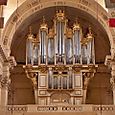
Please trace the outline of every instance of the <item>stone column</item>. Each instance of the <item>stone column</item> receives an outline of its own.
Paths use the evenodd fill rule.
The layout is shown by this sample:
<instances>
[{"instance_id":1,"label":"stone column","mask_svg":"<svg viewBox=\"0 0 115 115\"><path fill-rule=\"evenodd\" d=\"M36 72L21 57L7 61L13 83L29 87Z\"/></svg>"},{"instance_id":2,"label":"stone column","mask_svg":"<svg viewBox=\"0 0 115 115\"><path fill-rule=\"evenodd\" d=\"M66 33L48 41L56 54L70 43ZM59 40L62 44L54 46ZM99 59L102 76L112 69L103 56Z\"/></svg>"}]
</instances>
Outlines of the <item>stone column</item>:
<instances>
[{"instance_id":1,"label":"stone column","mask_svg":"<svg viewBox=\"0 0 115 115\"><path fill-rule=\"evenodd\" d=\"M7 57L9 55L6 55L6 51L5 53L1 45L0 46L0 105L2 106L6 106L8 101L8 89L10 82L10 69L13 69L14 66L16 66L16 62L13 56Z\"/></svg>"},{"instance_id":2,"label":"stone column","mask_svg":"<svg viewBox=\"0 0 115 115\"><path fill-rule=\"evenodd\" d=\"M115 106L115 61L113 64L112 62L111 69L111 73L112 77L110 78L110 82L112 86L113 94L113 103Z\"/></svg>"},{"instance_id":3,"label":"stone column","mask_svg":"<svg viewBox=\"0 0 115 115\"><path fill-rule=\"evenodd\" d=\"M6 106L8 102L8 90L10 82L10 79L6 76L2 78L1 85L1 104L2 106Z\"/></svg>"},{"instance_id":4,"label":"stone column","mask_svg":"<svg viewBox=\"0 0 115 115\"><path fill-rule=\"evenodd\" d=\"M105 61L105 65L107 65L110 70L111 68L111 75L110 82L112 86L113 96L113 103L115 106L115 50L113 49L111 49L111 55L107 55Z\"/></svg>"},{"instance_id":5,"label":"stone column","mask_svg":"<svg viewBox=\"0 0 115 115\"><path fill-rule=\"evenodd\" d=\"M110 78L110 82L112 86L113 96L113 103L115 106L115 78L113 76Z\"/></svg>"},{"instance_id":6,"label":"stone column","mask_svg":"<svg viewBox=\"0 0 115 115\"><path fill-rule=\"evenodd\" d=\"M9 64L5 64L3 68L3 75L1 79L1 104L2 106L6 106L8 102L8 90L10 82L11 81L9 77L10 75L9 68L10 68Z\"/></svg>"},{"instance_id":7,"label":"stone column","mask_svg":"<svg viewBox=\"0 0 115 115\"><path fill-rule=\"evenodd\" d=\"M0 106L1 104L1 90L2 86L1 85L2 75L0 75Z\"/></svg>"}]
</instances>

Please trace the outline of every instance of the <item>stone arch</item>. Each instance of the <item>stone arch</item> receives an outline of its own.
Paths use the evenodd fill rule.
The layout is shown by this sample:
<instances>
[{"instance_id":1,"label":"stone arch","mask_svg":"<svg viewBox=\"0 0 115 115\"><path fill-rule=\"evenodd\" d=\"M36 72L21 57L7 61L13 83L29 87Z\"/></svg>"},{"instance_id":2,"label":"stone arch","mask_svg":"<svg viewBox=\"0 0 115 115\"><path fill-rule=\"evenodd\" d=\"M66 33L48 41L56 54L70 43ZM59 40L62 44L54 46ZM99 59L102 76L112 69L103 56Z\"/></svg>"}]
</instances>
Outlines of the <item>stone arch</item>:
<instances>
[{"instance_id":1,"label":"stone arch","mask_svg":"<svg viewBox=\"0 0 115 115\"><path fill-rule=\"evenodd\" d=\"M25 20L33 14L43 9L50 7L63 6L67 6L71 7L76 8L85 12L86 13L90 14L93 18L97 19L100 24L103 27L107 34L108 35L111 46L112 49L113 47L113 41L111 33L109 28L107 24L107 13L98 3L93 0L50 0L50 3L49 0L39 0L37 1L29 0L25 2L12 14L12 15L8 21L4 29L2 38L3 44L3 45L7 51L8 52L6 52L9 57L10 53L11 44L13 40L13 35L14 35L16 31L19 27L24 21ZM98 7L98 12L97 10Z\"/></svg>"}]
</instances>

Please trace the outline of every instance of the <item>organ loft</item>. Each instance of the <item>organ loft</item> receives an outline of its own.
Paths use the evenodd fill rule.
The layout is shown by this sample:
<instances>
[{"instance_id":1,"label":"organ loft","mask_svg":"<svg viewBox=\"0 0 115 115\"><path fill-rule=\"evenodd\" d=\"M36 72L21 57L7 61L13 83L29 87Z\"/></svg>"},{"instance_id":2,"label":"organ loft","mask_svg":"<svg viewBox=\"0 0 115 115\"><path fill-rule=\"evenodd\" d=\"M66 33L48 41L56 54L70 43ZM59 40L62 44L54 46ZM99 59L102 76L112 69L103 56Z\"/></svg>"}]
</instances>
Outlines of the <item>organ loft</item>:
<instances>
[{"instance_id":1,"label":"organ loft","mask_svg":"<svg viewBox=\"0 0 115 115\"><path fill-rule=\"evenodd\" d=\"M69 25L69 21L67 16L66 18L66 14L67 13L62 10L58 10L55 15L53 19L50 21L54 20L53 21L52 27L49 28L47 24L47 19L46 21L44 16L41 24L39 29L35 36L32 32L32 27L29 27L29 32L27 36L26 45L26 65L23 66L25 70L27 77L32 80L34 90L35 102L36 104L41 105L49 105L58 104L58 105L62 104L75 105L84 104L86 103L86 99L87 91L88 84L94 75L98 66L95 62L95 44L94 46L95 38L91 27L89 24L86 32L83 31L82 26L79 21L79 19L74 20L72 26Z\"/></svg>"}]
</instances>

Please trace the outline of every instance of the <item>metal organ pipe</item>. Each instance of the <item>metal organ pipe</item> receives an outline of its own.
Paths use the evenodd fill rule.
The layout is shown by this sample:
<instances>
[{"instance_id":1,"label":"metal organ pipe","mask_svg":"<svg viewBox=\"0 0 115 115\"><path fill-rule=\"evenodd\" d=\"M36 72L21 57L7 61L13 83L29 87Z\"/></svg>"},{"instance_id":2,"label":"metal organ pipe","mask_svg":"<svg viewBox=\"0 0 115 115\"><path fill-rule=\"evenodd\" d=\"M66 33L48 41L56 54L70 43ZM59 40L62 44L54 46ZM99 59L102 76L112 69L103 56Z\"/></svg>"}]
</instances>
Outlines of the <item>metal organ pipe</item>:
<instances>
[{"instance_id":1,"label":"metal organ pipe","mask_svg":"<svg viewBox=\"0 0 115 115\"><path fill-rule=\"evenodd\" d=\"M56 49L57 53L56 51L57 56L57 60L56 58L58 64L59 61L59 63L63 63L64 65L64 58L65 50L64 52L65 48L64 39L65 39L64 34L64 26L65 26L64 22L57 22L56 25L56 39L57 43L56 41L57 48L56 46L57 50Z\"/></svg>"},{"instance_id":2,"label":"metal organ pipe","mask_svg":"<svg viewBox=\"0 0 115 115\"><path fill-rule=\"evenodd\" d=\"M66 64L73 64L73 38L72 40L73 34L72 29L68 28L70 29L67 29L67 32L66 37L67 37L65 41L65 48L66 60Z\"/></svg>"},{"instance_id":3,"label":"metal organ pipe","mask_svg":"<svg viewBox=\"0 0 115 115\"><path fill-rule=\"evenodd\" d=\"M27 40L27 64L32 64L33 66L32 55L32 50L33 48L31 40Z\"/></svg>"},{"instance_id":4,"label":"metal organ pipe","mask_svg":"<svg viewBox=\"0 0 115 115\"><path fill-rule=\"evenodd\" d=\"M92 62L92 42L90 41L87 45L87 53L88 57L87 55L88 60L87 58L87 64L93 63Z\"/></svg>"},{"instance_id":5,"label":"metal organ pipe","mask_svg":"<svg viewBox=\"0 0 115 115\"><path fill-rule=\"evenodd\" d=\"M91 50L92 54L92 63L95 64L95 52L94 43L94 39L93 37L92 44L92 52Z\"/></svg>"},{"instance_id":6,"label":"metal organ pipe","mask_svg":"<svg viewBox=\"0 0 115 115\"><path fill-rule=\"evenodd\" d=\"M39 32L40 44L36 45L35 45L37 42L31 33L31 28L27 39L26 58L26 64L30 64L34 65L41 64L47 64L51 65L56 64L86 64L95 63L94 40L92 36L91 29L91 27L89 27L89 31L85 39L84 37L83 39L82 30L77 20L76 21L73 25L73 27L72 29L67 27L67 22L68 20L66 19L63 11L58 11L60 12L57 12L54 20L54 24L52 28L50 29L48 34L48 28L44 18L43 17L43 22L40 26Z\"/></svg>"},{"instance_id":7,"label":"metal organ pipe","mask_svg":"<svg viewBox=\"0 0 115 115\"><path fill-rule=\"evenodd\" d=\"M61 11L57 12L54 22L55 31L56 37L55 36L56 41L55 43L56 49L56 53L55 51L56 55L56 64L60 64L58 63L63 64L64 64L65 58L65 35L66 23L66 19L64 13L60 10Z\"/></svg>"},{"instance_id":8,"label":"metal organ pipe","mask_svg":"<svg viewBox=\"0 0 115 115\"><path fill-rule=\"evenodd\" d=\"M87 46L83 44L82 47L82 56L81 54L82 58L82 64L87 64L87 56L88 54L87 53L88 49L87 51ZM84 39L86 39L85 37Z\"/></svg>"},{"instance_id":9,"label":"metal organ pipe","mask_svg":"<svg viewBox=\"0 0 115 115\"><path fill-rule=\"evenodd\" d=\"M89 25L89 33L87 35L87 64L94 63L93 58L93 53L94 51L93 50L95 49L93 48L94 46L93 42L94 44L94 39L92 34L91 31L91 27Z\"/></svg>"},{"instance_id":10,"label":"metal organ pipe","mask_svg":"<svg viewBox=\"0 0 115 115\"><path fill-rule=\"evenodd\" d=\"M73 64L73 53L72 48L73 50L72 45L73 47L72 39L70 38L68 39L66 39L66 64Z\"/></svg>"},{"instance_id":11,"label":"metal organ pipe","mask_svg":"<svg viewBox=\"0 0 115 115\"><path fill-rule=\"evenodd\" d=\"M46 22L45 24L45 19L43 17L43 23L41 24L40 31L40 54L41 62L40 60L41 64L46 64L46 55L47 57L46 49L46 45L47 41L46 43L47 37L47 32L48 34L47 30L48 30Z\"/></svg>"},{"instance_id":12,"label":"metal organ pipe","mask_svg":"<svg viewBox=\"0 0 115 115\"><path fill-rule=\"evenodd\" d=\"M46 62L46 43L47 33L45 31L41 31L40 33L41 37L40 35L41 39L40 50L41 64L45 64Z\"/></svg>"},{"instance_id":13,"label":"metal organ pipe","mask_svg":"<svg viewBox=\"0 0 115 115\"><path fill-rule=\"evenodd\" d=\"M48 64L54 64L55 54L55 44L54 46L55 42L55 37L54 39L55 36L54 29L49 29L48 38L48 46L47 44L48 48L48 54L47 52L48 56Z\"/></svg>"},{"instance_id":14,"label":"metal organ pipe","mask_svg":"<svg viewBox=\"0 0 115 115\"><path fill-rule=\"evenodd\" d=\"M39 36L37 35L35 39L34 37L32 44L33 42L33 63L34 65L38 65L39 63Z\"/></svg>"},{"instance_id":15,"label":"metal organ pipe","mask_svg":"<svg viewBox=\"0 0 115 115\"><path fill-rule=\"evenodd\" d=\"M33 66L33 43L32 42L34 38L32 34L31 33L31 26L29 29L29 33L26 44L27 48L26 46L26 64L32 64Z\"/></svg>"},{"instance_id":16,"label":"metal organ pipe","mask_svg":"<svg viewBox=\"0 0 115 115\"><path fill-rule=\"evenodd\" d=\"M50 38L49 40L48 38L48 64L54 64L54 39Z\"/></svg>"},{"instance_id":17,"label":"metal organ pipe","mask_svg":"<svg viewBox=\"0 0 115 115\"><path fill-rule=\"evenodd\" d=\"M38 51L39 49L37 48L39 47L34 45L33 48L33 63L34 65L38 65Z\"/></svg>"},{"instance_id":18,"label":"metal organ pipe","mask_svg":"<svg viewBox=\"0 0 115 115\"><path fill-rule=\"evenodd\" d=\"M75 22L73 29L74 33L73 38L73 43L74 45L73 44L74 54L74 63L79 63L80 65L81 61L81 42L82 32L79 24L76 20L76 24Z\"/></svg>"}]
</instances>

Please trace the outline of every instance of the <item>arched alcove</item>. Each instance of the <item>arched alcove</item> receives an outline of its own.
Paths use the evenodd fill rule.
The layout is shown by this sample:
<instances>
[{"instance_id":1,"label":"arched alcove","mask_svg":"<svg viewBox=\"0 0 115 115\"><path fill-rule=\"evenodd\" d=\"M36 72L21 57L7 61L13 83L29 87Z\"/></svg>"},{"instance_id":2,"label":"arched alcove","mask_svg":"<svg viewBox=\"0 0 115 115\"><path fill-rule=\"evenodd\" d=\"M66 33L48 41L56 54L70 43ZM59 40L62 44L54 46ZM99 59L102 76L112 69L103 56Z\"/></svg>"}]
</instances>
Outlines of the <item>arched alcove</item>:
<instances>
[{"instance_id":1,"label":"arched alcove","mask_svg":"<svg viewBox=\"0 0 115 115\"><path fill-rule=\"evenodd\" d=\"M13 37L13 40L11 46L11 55L13 55L15 57L17 64L21 65L16 67L16 68L23 67L21 66L25 65L26 57L25 58L26 52L26 40L28 32L28 28L31 24L33 34L37 34L39 29L40 24L42 20L43 15L44 16L49 27L53 26L52 25L52 20L55 14L57 9L61 9L65 11L66 16L69 20L69 26L71 27L77 17L83 29L83 33L85 33L89 25L91 26L93 34L94 34L95 42L95 48L96 64L101 64L103 65L105 60L105 56L110 54L110 44L108 36L106 32L100 23L93 17L89 14L76 8L68 7L63 7L59 6L61 7L54 7L46 8L37 12L33 14L25 20L24 21L19 27L15 33ZM16 75L11 74L12 81L14 81L11 83L17 84L17 81L19 85L17 87L15 84L14 88L15 86L18 90L19 89L21 85L22 88L23 89L18 92L15 92L14 99L15 100L14 104L21 104L30 103L34 103L34 95L32 91L32 85L29 80L29 79L27 80L26 76L23 69L18 70L21 72L18 72L23 74L14 74ZM26 91L28 95L30 100L29 101L24 98L20 99L20 101L18 101L18 93L20 93L24 94ZM95 97L91 96L87 103L101 104L99 103L101 102L97 99L99 98L93 98ZM94 80L94 82L90 85L89 89L93 87L94 85L94 88L96 83L98 86L98 82ZM100 77L101 81L103 81L103 77L101 77L101 73L97 73L99 74L96 76ZM106 80L109 82L109 78L107 74L104 76L107 76ZM105 103L109 104L111 102L105 102L105 101L101 103L107 104ZM97 94L98 93L100 88L99 86L97 90ZM16 79L17 76L19 80L14 80L12 79ZM25 83L22 86L21 82ZM94 92L90 94L93 95L94 93ZM25 102L22 100L25 99ZM23 80L20 82L18 81ZM28 90L23 90L26 89ZM29 91L31 92L28 92ZM19 102L21 103L18 103Z\"/></svg>"},{"instance_id":2,"label":"arched alcove","mask_svg":"<svg viewBox=\"0 0 115 115\"><path fill-rule=\"evenodd\" d=\"M15 71L11 73L12 83L13 87L21 89L21 91L17 90L20 92L15 92L14 97L13 95L14 101L15 99L14 104L27 104L34 103L34 94L32 90L32 85L29 79L27 79L23 69L22 67L25 63L26 47L26 39L28 31L28 26L31 25L33 29L34 30L32 30L34 34L37 34L42 17L45 16L48 26L52 26L52 21L51 21L54 15L56 10L62 8L60 9L64 10L66 15L69 20L70 27L77 17L78 18L80 23L83 28L84 34L86 30L86 28L90 25L91 25L93 33L94 33L95 41L95 47L96 63L99 64L104 64L105 58L105 56L110 54L110 50L113 46L112 41L112 37L109 29L106 22L107 20L107 13L93 0L88 1L88 4L83 2L78 2L78 0L62 0L57 1L53 0L49 3L50 2L46 0L42 0L42 2L36 2L36 4L33 4L33 0L29 0L29 1L22 4L18 9L18 13L17 15L17 10L13 13L6 26L3 32L3 46L4 44L6 50L6 54L15 56L18 65L15 69L20 72ZM95 86L94 82L98 84L97 80L96 82L90 81L92 82L89 89L94 85ZM88 100L88 103L95 103L96 100ZM107 75L106 73L107 79L106 79L109 84L109 77L112 75ZM18 98L19 94L25 94L20 99ZM102 75L99 72L98 77L103 81L100 76ZM97 5L98 7L99 12L100 11L98 15L97 14ZM28 97L27 101L26 99L26 94ZM100 104L99 100L96 104ZM12 100L8 100L11 105L10 101ZM16 86L17 82L19 84ZM14 84L16 85L14 87L13 83ZM93 94L94 93L90 94L93 95ZM11 54L10 52L11 49ZM25 92L27 91L28 93ZM104 104L106 103L105 101Z\"/></svg>"}]
</instances>

